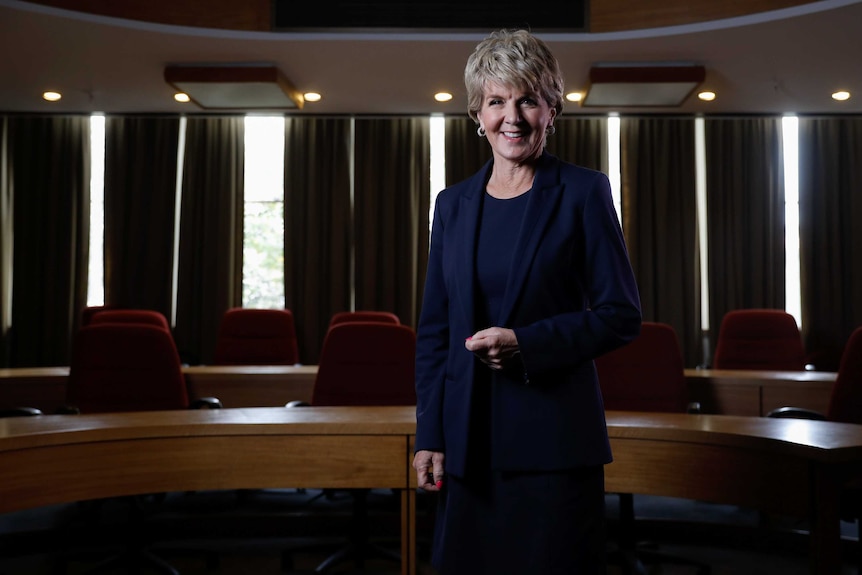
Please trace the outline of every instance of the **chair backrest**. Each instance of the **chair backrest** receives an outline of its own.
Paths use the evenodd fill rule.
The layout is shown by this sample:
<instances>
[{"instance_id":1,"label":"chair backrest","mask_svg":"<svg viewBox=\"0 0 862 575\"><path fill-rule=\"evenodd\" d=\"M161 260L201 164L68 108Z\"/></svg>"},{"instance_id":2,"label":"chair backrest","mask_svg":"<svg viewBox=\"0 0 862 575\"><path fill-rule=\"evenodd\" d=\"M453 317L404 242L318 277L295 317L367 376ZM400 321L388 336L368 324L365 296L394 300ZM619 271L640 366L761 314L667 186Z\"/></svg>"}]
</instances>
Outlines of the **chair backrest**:
<instances>
[{"instance_id":1,"label":"chair backrest","mask_svg":"<svg viewBox=\"0 0 862 575\"><path fill-rule=\"evenodd\" d=\"M65 404L87 413L187 409L190 404L178 352L171 334L161 327L142 323L99 323L82 327L74 337Z\"/></svg>"},{"instance_id":2,"label":"chair backrest","mask_svg":"<svg viewBox=\"0 0 862 575\"><path fill-rule=\"evenodd\" d=\"M346 311L334 313L329 324L330 327L337 324L347 322L380 322L396 324L401 324L400 319L396 314L387 311L369 310L358 310L356 311Z\"/></svg>"},{"instance_id":3,"label":"chair backrest","mask_svg":"<svg viewBox=\"0 0 862 575\"><path fill-rule=\"evenodd\" d=\"M595 362L606 410L665 412L686 412L689 404L681 349L674 328L668 324L653 322L643 322L639 336L629 343L597 358Z\"/></svg>"},{"instance_id":4,"label":"chair backrest","mask_svg":"<svg viewBox=\"0 0 862 575\"><path fill-rule=\"evenodd\" d=\"M862 327L857 327L850 335L842 353L841 359L826 416L828 420L833 421L852 423L862 423Z\"/></svg>"},{"instance_id":5,"label":"chair backrest","mask_svg":"<svg viewBox=\"0 0 862 575\"><path fill-rule=\"evenodd\" d=\"M111 306L103 305L99 305L95 306L88 306L83 309L81 313L81 321L80 325L83 326L89 325L92 318L95 314L108 309L115 309Z\"/></svg>"},{"instance_id":6,"label":"chair backrest","mask_svg":"<svg viewBox=\"0 0 862 575\"><path fill-rule=\"evenodd\" d=\"M805 352L800 331L793 316L783 310L773 309L739 309L726 313L720 325L712 367L716 369L734 369L796 371L805 369Z\"/></svg>"},{"instance_id":7,"label":"chair backrest","mask_svg":"<svg viewBox=\"0 0 862 575\"><path fill-rule=\"evenodd\" d=\"M221 320L217 337L213 363L217 365L292 365L299 362L298 344L293 313L288 309L267 309L233 308L226 311Z\"/></svg>"},{"instance_id":8,"label":"chair backrest","mask_svg":"<svg viewBox=\"0 0 862 575\"><path fill-rule=\"evenodd\" d=\"M318 370L311 400L311 405L415 405L415 359L416 333L410 326L375 322L346 322L331 327L325 336L318 364Z\"/></svg>"},{"instance_id":9,"label":"chair backrest","mask_svg":"<svg viewBox=\"0 0 862 575\"><path fill-rule=\"evenodd\" d=\"M139 323L153 325L164 329L170 332L171 328L165 316L160 312L154 310L140 309L106 309L95 312L91 317L88 325L94 325L104 323Z\"/></svg>"}]
</instances>

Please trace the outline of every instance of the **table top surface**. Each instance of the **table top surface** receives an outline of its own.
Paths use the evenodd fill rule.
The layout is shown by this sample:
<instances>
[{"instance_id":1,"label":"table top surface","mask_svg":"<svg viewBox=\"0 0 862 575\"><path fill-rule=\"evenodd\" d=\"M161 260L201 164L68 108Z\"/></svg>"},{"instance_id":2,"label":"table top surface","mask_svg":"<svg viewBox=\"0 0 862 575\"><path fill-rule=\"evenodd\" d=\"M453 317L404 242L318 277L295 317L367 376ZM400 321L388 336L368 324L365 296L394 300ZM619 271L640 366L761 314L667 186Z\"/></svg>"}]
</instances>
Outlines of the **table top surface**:
<instances>
[{"instance_id":1,"label":"table top surface","mask_svg":"<svg viewBox=\"0 0 862 575\"><path fill-rule=\"evenodd\" d=\"M702 369L686 368L684 372L686 377L693 378L736 380L747 383L754 379L759 382L780 381L817 382L834 382L837 376L837 372L813 371L780 371L758 370Z\"/></svg>"},{"instance_id":2,"label":"table top surface","mask_svg":"<svg viewBox=\"0 0 862 575\"><path fill-rule=\"evenodd\" d=\"M411 435L415 433L415 406L392 406L388 407L268 407L71 415L46 415L0 419L0 451L43 446L128 439L228 435ZM717 415L608 411L607 416L609 435L613 439L685 442L745 448L784 451L816 460L835 461L862 459L862 425L817 421Z\"/></svg>"}]
</instances>

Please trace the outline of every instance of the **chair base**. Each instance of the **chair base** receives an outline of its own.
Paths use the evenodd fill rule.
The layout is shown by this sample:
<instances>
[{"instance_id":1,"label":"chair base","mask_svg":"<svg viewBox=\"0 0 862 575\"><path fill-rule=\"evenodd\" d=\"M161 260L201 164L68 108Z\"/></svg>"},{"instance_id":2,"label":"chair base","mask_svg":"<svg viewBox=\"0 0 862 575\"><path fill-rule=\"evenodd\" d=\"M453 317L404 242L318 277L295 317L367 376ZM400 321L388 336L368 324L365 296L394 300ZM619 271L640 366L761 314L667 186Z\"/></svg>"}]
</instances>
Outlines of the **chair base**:
<instances>
[{"instance_id":1,"label":"chair base","mask_svg":"<svg viewBox=\"0 0 862 575\"><path fill-rule=\"evenodd\" d=\"M367 542L351 542L328 557L314 569L314 573L319 574L323 574L328 572L333 568L342 562L352 560L358 568L362 569L365 565L365 560L377 558L380 559L388 559L397 562L401 562L401 557L399 553L384 548Z\"/></svg>"},{"instance_id":2,"label":"chair base","mask_svg":"<svg viewBox=\"0 0 862 575\"><path fill-rule=\"evenodd\" d=\"M123 551L115 556L107 558L93 567L82 572L82 575L95 575L112 572L119 567L126 566L130 568L147 568L153 571L167 575L180 575L179 571L167 562L146 549L140 548L132 548Z\"/></svg>"},{"instance_id":3,"label":"chair base","mask_svg":"<svg viewBox=\"0 0 862 575\"><path fill-rule=\"evenodd\" d=\"M710 575L711 567L699 561L663 553L657 550L657 545L646 541L638 541L635 531L634 495L630 493L618 493L620 508L620 532L618 538L618 548L608 554L609 563L619 564L625 575L648 575L651 571L647 566L656 566L664 564L688 566L695 568L698 575Z\"/></svg>"}]
</instances>

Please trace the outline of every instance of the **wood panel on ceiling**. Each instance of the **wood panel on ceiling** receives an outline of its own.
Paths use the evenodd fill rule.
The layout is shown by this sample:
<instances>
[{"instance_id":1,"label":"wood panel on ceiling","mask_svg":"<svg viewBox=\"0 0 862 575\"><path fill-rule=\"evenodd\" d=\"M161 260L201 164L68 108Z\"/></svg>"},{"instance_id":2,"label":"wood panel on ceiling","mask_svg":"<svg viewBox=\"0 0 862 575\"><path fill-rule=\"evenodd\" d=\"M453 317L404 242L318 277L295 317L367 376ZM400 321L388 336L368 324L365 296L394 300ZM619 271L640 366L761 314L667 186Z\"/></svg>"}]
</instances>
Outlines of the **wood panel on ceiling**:
<instances>
[{"instance_id":1,"label":"wood panel on ceiling","mask_svg":"<svg viewBox=\"0 0 862 575\"><path fill-rule=\"evenodd\" d=\"M590 33L611 32L691 24L754 14L812 3L806 0L668 0L648 2L640 0L591 0L589 7Z\"/></svg>"},{"instance_id":2,"label":"wood panel on ceiling","mask_svg":"<svg viewBox=\"0 0 862 575\"><path fill-rule=\"evenodd\" d=\"M204 2L196 0L95 0L30 0L39 4L93 14L172 25L251 31L272 31L272 11L271 0L208 0ZM589 31L594 33L620 31L688 24L741 16L812 3L806 0L666 0L651 2L639 0L589 0Z\"/></svg>"},{"instance_id":3,"label":"wood panel on ceiling","mask_svg":"<svg viewBox=\"0 0 862 575\"><path fill-rule=\"evenodd\" d=\"M92 14L170 25L246 31L271 31L271 0L208 0L204 2L196 0L32 0L38 4Z\"/></svg>"}]
</instances>

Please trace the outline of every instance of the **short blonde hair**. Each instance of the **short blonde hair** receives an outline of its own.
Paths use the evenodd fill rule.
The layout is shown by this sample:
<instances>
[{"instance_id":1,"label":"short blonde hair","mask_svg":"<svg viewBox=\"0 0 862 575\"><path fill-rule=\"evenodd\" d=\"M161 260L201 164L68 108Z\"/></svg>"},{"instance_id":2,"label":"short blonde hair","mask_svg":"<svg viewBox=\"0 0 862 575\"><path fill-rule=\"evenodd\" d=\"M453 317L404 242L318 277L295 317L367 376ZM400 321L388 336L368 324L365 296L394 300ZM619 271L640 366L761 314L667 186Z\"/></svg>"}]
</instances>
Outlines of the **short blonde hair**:
<instances>
[{"instance_id":1,"label":"short blonde hair","mask_svg":"<svg viewBox=\"0 0 862 575\"><path fill-rule=\"evenodd\" d=\"M558 62L546 44L526 30L501 30L492 33L484 40L478 44L468 59L464 74L465 85L467 92L467 111L471 118L478 123L477 115L481 108L484 96L484 89L488 81L539 93L557 113L561 112L563 104L563 90L564 84Z\"/></svg>"}]
</instances>

